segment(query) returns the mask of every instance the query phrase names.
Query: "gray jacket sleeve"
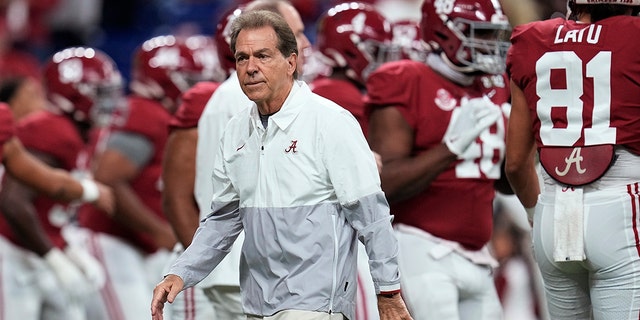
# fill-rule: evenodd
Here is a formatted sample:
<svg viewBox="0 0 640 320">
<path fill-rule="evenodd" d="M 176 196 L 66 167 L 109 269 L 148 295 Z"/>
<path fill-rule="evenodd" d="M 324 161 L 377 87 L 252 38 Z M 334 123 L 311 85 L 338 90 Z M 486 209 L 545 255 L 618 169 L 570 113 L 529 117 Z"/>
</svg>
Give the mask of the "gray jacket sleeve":
<svg viewBox="0 0 640 320">
<path fill-rule="evenodd" d="M 327 129 L 323 131 L 323 140 L 322 145 L 326 146 L 324 151 L 323 160 L 329 172 L 330 178 L 349 224 L 357 231 L 360 241 L 364 244 L 369 257 L 369 264 L 376 292 L 398 290 L 400 286 L 400 278 L 398 266 L 398 244 L 391 225 L 392 218 L 388 204 L 380 186 L 380 179 L 374 156 L 367 143 L 356 120 L 346 110 L 344 115 L 329 124 Z"/>
<path fill-rule="evenodd" d="M 223 259 L 229 252 L 234 242 L 243 228 L 239 213 L 239 199 L 237 194 L 226 175 L 223 161 L 216 161 L 213 176 L 214 191 L 210 214 L 202 220 L 191 244 L 178 258 L 167 273 L 179 275 L 184 281 L 184 289 L 193 286 L 204 279 Z M 222 159 L 222 148 L 220 148 L 217 159 Z"/>
<path fill-rule="evenodd" d="M 184 282 L 185 288 L 193 286 L 204 279 L 223 259 L 229 252 L 236 238 L 242 230 L 242 223 L 239 218 L 238 209 L 238 203 L 214 203 L 211 207 L 217 207 L 216 210 L 202 221 L 194 236 L 192 243 L 178 258 L 169 270 L 168 274 L 175 274 L 181 277 Z"/>
</svg>

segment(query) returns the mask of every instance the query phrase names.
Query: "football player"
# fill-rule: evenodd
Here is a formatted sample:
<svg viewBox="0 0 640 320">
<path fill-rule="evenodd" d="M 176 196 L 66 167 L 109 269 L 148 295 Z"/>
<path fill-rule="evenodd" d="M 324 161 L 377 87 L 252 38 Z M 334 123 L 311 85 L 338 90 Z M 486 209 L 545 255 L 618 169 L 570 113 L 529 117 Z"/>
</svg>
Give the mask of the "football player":
<svg viewBox="0 0 640 320">
<path fill-rule="evenodd" d="M 640 0 L 568 0 L 569 19 L 557 18 L 515 27 L 511 40 L 513 44 L 507 58 L 508 71 L 511 77 L 512 108 L 507 137 L 506 173 L 519 199 L 529 212 L 533 225 L 532 233 L 535 257 L 542 274 L 551 319 L 634 319 L 640 317 L 640 291 L 638 287 L 640 262 L 638 214 L 640 199 L 640 127 L 637 120 L 640 115 L 640 58 L 637 54 L 640 44 L 633 35 L 640 31 Z M 536 153 L 542 168 L 539 179 L 534 166 Z"/>
<path fill-rule="evenodd" d="M 228 27 L 233 19 L 239 15 L 242 7 L 235 7 L 223 14 L 217 28 L 213 45 L 216 51 L 216 67 L 220 76 L 207 81 L 200 82 L 184 93 L 181 105 L 171 119 L 169 138 L 167 142 L 163 163 L 162 178 L 165 184 L 162 195 L 164 211 L 180 243 L 170 264 L 183 249 L 189 246 L 201 219 L 209 213 L 208 209 L 211 198 L 211 175 L 196 177 L 196 166 L 209 166 L 208 152 L 197 165 L 198 124 L 204 109 L 212 95 L 226 78 L 235 68 L 235 59 L 229 48 Z M 212 311 L 217 319 L 244 319 L 240 298 L 239 285 L 239 254 L 243 239 L 239 239 L 234 245 L 230 254 L 223 260 L 218 268 L 194 287 L 186 289 L 171 305 L 171 312 L 174 319 L 188 318 L 193 319 L 210 319 Z"/>
<path fill-rule="evenodd" d="M 359 123 L 365 135 L 367 134 L 368 117 L 363 99 L 365 90 L 365 82 L 369 74 L 384 62 L 394 60 L 399 57 L 399 52 L 392 44 L 392 25 L 377 11 L 373 5 L 360 2 L 351 2 L 336 5 L 328 10 L 318 21 L 316 49 L 319 54 L 320 60 L 329 66 L 331 70 L 327 76 L 315 79 L 310 85 L 312 91 L 335 102 L 349 111 Z M 364 245 L 358 244 L 358 278 L 356 314 L 356 320 L 379 319 L 375 290 L 368 265 L 368 257 L 364 249 Z"/>
<path fill-rule="evenodd" d="M 394 45 L 398 47 L 400 51 L 400 57 L 403 59 L 408 59 L 423 62 L 425 62 L 428 54 L 430 50 L 427 44 L 422 39 L 420 24 L 415 21 L 406 19 L 393 22 L 392 26 L 393 40 Z"/>
<path fill-rule="evenodd" d="M 0 232 L 9 242 L 3 241 L 3 245 L 11 255 L 6 259 L 7 267 L 2 272 L 13 276 L 12 281 L 2 282 L 13 289 L 7 299 L 5 314 L 8 318 L 25 319 L 56 318 L 85 319 L 84 302 L 86 297 L 101 288 L 105 279 L 102 267 L 84 248 L 69 242 L 64 238 L 62 230 L 73 216 L 74 210 L 25 184 L 17 177 L 8 174 L 4 180 L 1 201 L 3 216 L 0 220 Z M 77 169 L 78 164 L 85 155 L 90 129 L 99 123 L 122 102 L 122 78 L 113 60 L 101 51 L 91 48 L 67 48 L 53 55 L 44 68 L 47 98 L 51 108 L 27 115 L 17 124 L 16 135 L 33 155 L 52 167 L 69 171 Z M 106 214 L 101 207 L 93 207 L 104 215 L 112 213 L 110 208 Z M 88 177 L 79 171 L 74 171 L 76 177 Z M 22 283 L 16 283 L 14 279 L 32 279 Z M 99 190 L 93 185 L 96 195 Z M 14 270 L 21 274 L 13 274 Z"/>
<path fill-rule="evenodd" d="M 372 108 L 368 136 L 372 149 L 381 155 L 383 163 L 381 175 L 382 187 L 390 203 L 400 247 L 399 263 L 402 276 L 403 295 L 413 317 L 417 319 L 501 319 L 501 308 L 492 277 L 492 268 L 498 264 L 487 249 L 492 227 L 494 184 L 500 177 L 500 168 L 504 154 L 506 119 L 500 107 L 508 107 L 509 93 L 504 72 L 510 26 L 497 1 L 489 0 L 425 0 L 422 6 L 421 31 L 423 39 L 432 50 L 424 61 L 403 60 L 383 64 L 367 78 L 368 105 Z"/>
<path fill-rule="evenodd" d="M 16 121 L 33 112 L 45 109 L 47 105 L 44 87 L 41 81 L 35 78 L 29 77 L 16 77 L 0 81 L 0 101 L 8 104 Z"/>
<path fill-rule="evenodd" d="M 180 105 L 170 120 L 169 135 L 165 148 L 162 166 L 162 174 L 163 188 L 162 192 L 163 210 L 177 237 L 178 241 L 172 256 L 169 260 L 169 264 L 173 263 L 177 257 L 191 242 L 200 220 L 200 211 L 194 194 L 196 145 L 198 137 L 197 130 L 197 124 L 207 101 L 225 78 L 227 73 L 220 63 L 218 56 L 218 47 L 212 37 L 207 37 L 207 42 L 210 47 L 207 51 L 212 53 L 210 68 L 212 72 L 206 77 L 208 81 L 201 81 L 183 93 Z M 182 295 L 175 300 L 170 309 L 172 320 L 189 319 L 225 319 L 223 311 L 219 308 L 216 312 L 211 296 L 205 292 L 212 284 L 209 277 L 193 287 L 185 289 Z M 233 309 L 234 304 L 224 303 L 228 309 Z M 237 305 L 241 304 L 238 299 Z"/>
<path fill-rule="evenodd" d="M 96 179 L 112 187 L 115 193 L 117 206 L 113 216 L 105 215 L 90 207 L 82 207 L 79 213 L 79 222 L 82 228 L 77 236 L 88 240 L 98 253 L 107 273 L 107 284 L 101 291 L 101 298 L 93 304 L 93 319 L 142 319 L 148 316 L 148 294 L 168 262 L 170 253 L 177 241 L 174 233 L 162 212 L 161 193 L 162 189 L 161 172 L 162 157 L 167 139 L 169 122 L 180 101 L 182 93 L 202 79 L 207 61 L 198 52 L 204 43 L 190 43 L 187 39 L 171 35 L 162 35 L 144 41 L 134 52 L 129 86 L 131 93 L 127 98 L 127 109 L 114 120 L 94 146 L 101 151 L 94 154 L 93 163 L 93 173 Z"/>
<path fill-rule="evenodd" d="M 321 77 L 313 81 L 310 85 L 311 89 L 316 93 L 330 99 L 350 111 L 358 121 L 366 136 L 367 130 L 367 116 L 362 98 L 365 88 L 365 82 L 370 73 L 384 62 L 395 60 L 399 57 L 399 51 L 392 46 L 392 33 L 391 24 L 371 5 L 363 3 L 352 2 L 337 5 L 329 9 L 318 21 L 317 40 L 316 44 L 321 60 L 331 68 L 330 74 L 326 77 Z"/>
</svg>

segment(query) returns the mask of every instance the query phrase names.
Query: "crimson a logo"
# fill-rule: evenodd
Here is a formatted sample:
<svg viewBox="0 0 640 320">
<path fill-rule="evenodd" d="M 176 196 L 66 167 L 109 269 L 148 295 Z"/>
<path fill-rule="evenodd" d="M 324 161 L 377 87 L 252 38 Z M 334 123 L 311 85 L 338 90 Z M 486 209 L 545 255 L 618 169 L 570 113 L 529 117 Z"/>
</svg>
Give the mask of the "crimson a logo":
<svg viewBox="0 0 640 320">
<path fill-rule="evenodd" d="M 284 150 L 286 154 L 287 153 L 291 152 L 296 153 L 297 151 L 297 140 L 292 140 L 290 146 Z"/>
</svg>

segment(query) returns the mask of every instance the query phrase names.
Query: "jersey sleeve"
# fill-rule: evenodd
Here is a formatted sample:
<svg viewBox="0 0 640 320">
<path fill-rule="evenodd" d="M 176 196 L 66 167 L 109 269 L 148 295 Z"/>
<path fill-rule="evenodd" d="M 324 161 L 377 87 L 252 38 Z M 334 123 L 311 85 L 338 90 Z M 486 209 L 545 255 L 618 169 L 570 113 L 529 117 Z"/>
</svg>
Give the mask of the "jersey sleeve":
<svg viewBox="0 0 640 320">
<path fill-rule="evenodd" d="M 32 114 L 21 120 L 16 127 L 16 134 L 26 148 L 48 154 L 56 158 L 65 169 L 69 170 L 75 167 L 77 154 L 82 150 L 84 143 L 79 132 L 74 125 L 73 122 L 64 116 L 51 113 L 47 111 L 41 111 Z"/>
<path fill-rule="evenodd" d="M 3 103 L 0 103 L 0 142 L 4 145 L 10 138 L 14 136 L 15 132 L 13 117 L 12 113 L 7 104 Z"/>
<path fill-rule="evenodd" d="M 543 30 L 554 30 L 565 20 L 561 18 L 556 18 L 543 21 L 538 21 L 525 24 L 514 27 L 511 36 L 511 45 L 507 53 L 506 64 L 507 76 L 522 89 L 526 84 L 523 82 L 530 80 L 523 76 L 531 66 L 532 58 L 533 54 L 531 49 L 535 47 L 534 41 L 546 41 L 545 36 L 540 36 L 548 33 Z"/>
<path fill-rule="evenodd" d="M 418 96 L 415 92 L 419 83 L 419 72 L 425 68 L 424 64 L 408 60 L 401 60 L 384 64 L 370 75 L 366 82 L 367 92 L 365 100 L 367 110 L 392 106 L 397 108 L 412 127 L 415 126 L 416 117 L 413 115 L 412 106 L 416 105 L 413 100 Z"/>
<path fill-rule="evenodd" d="M 170 121 L 170 130 L 177 129 L 185 129 L 197 127 L 198 121 L 203 111 L 206 104 L 219 85 L 219 83 L 211 82 L 200 82 L 184 93 L 182 102 Z"/>
<path fill-rule="evenodd" d="M 517 67 L 520 62 L 518 62 L 518 58 L 522 56 L 520 50 L 521 43 L 523 39 L 522 34 L 526 28 L 522 25 L 514 27 L 512 32 L 511 41 L 512 44 L 509 49 L 507 53 L 506 64 L 506 71 L 510 79 L 514 81 L 518 86 L 518 87 L 522 88 L 522 84 L 520 82 L 517 77 L 518 73 Z"/>
</svg>

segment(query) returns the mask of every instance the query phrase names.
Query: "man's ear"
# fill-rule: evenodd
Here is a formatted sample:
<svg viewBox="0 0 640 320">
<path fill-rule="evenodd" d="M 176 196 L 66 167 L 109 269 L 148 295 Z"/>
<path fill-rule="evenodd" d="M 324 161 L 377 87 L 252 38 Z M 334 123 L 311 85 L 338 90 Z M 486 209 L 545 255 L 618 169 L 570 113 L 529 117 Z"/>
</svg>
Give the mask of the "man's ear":
<svg viewBox="0 0 640 320">
<path fill-rule="evenodd" d="M 288 74 L 293 75 L 295 71 L 297 68 L 297 55 L 296 53 L 292 53 L 288 56 L 287 61 L 289 66 L 288 69 Z"/>
</svg>

